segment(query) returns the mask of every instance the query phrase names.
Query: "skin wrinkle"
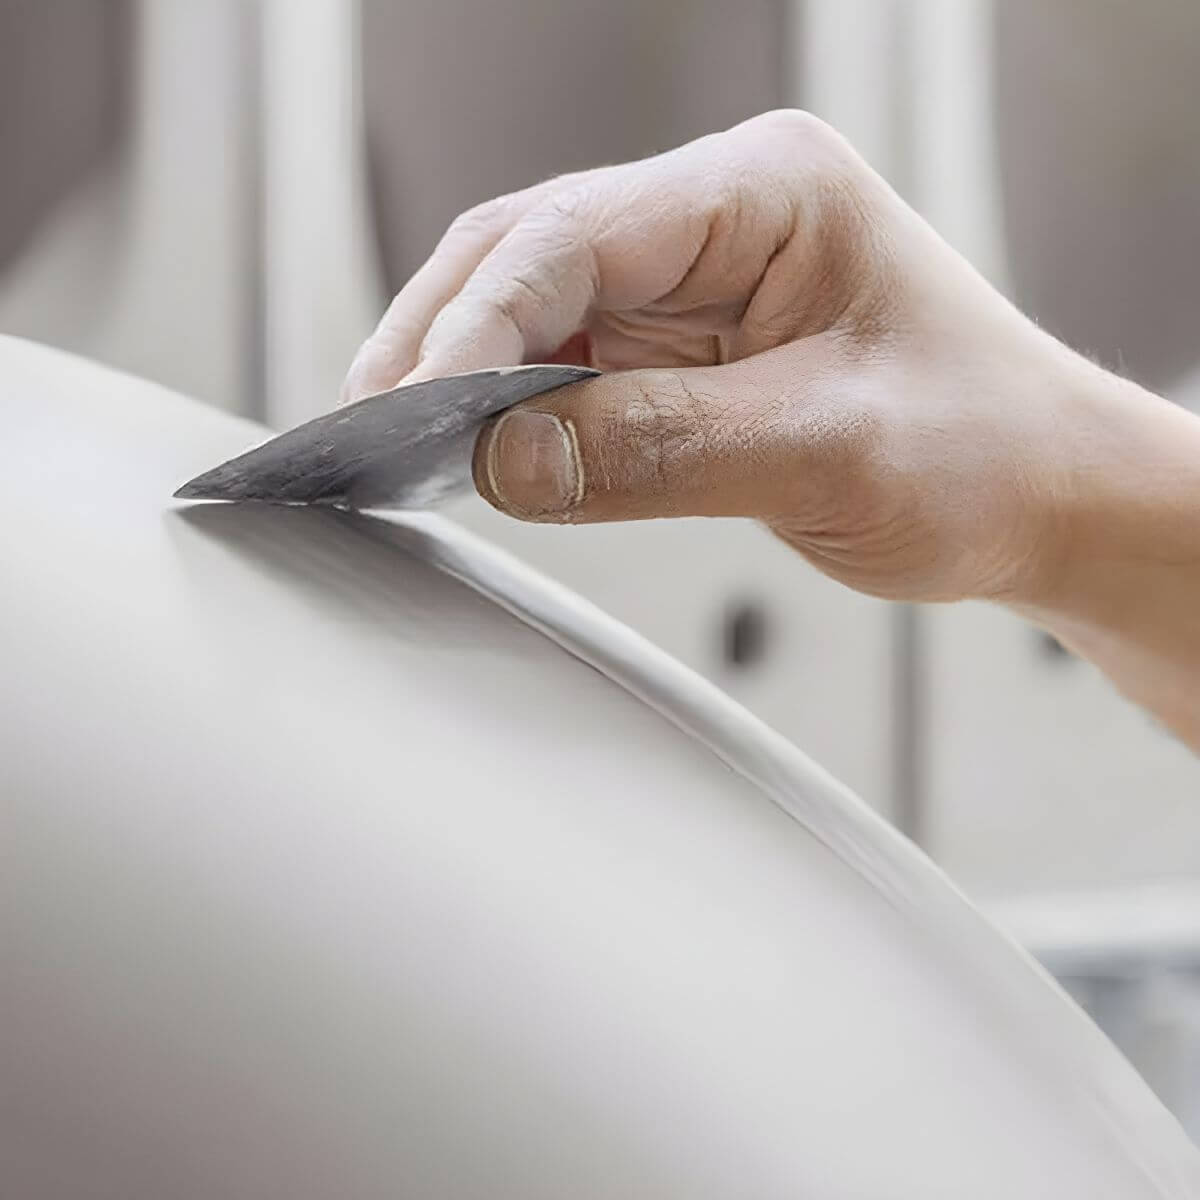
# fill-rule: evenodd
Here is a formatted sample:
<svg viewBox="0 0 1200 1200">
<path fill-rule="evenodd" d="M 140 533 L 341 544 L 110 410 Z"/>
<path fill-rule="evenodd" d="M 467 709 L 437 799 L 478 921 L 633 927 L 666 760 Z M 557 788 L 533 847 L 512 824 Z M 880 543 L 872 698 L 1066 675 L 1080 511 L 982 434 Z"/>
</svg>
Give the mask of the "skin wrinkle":
<svg viewBox="0 0 1200 1200">
<path fill-rule="evenodd" d="M 651 470 L 651 492 L 668 499 L 680 482 L 681 472 L 674 468 L 681 458 L 690 463 L 702 460 L 702 453 L 695 456 L 681 452 L 699 441 L 702 452 L 708 426 L 706 406 L 689 390 L 679 373 L 659 373 L 650 381 L 637 383 L 626 416 L 624 428 L 624 454 L 641 456 Z"/>
<path fill-rule="evenodd" d="M 712 246 L 717 223 L 720 218 L 720 213 L 714 213 L 708 220 L 703 240 L 696 254 L 679 283 L 669 292 L 647 308 L 662 307 L 664 311 L 670 311 L 669 305 L 670 297 L 687 291 L 689 284 L 704 267 L 706 253 Z"/>
<path fill-rule="evenodd" d="M 586 242 L 581 238 L 555 229 L 553 235 L 545 235 L 546 254 L 552 258 L 562 255 L 572 260 L 572 269 L 559 275 L 539 269 L 536 264 L 518 270 L 507 277 L 489 281 L 485 294 L 488 300 L 518 333 L 522 333 L 522 321 L 528 322 L 530 312 L 545 315 L 564 305 L 566 288 L 571 286 L 588 299 L 578 306 L 586 310 L 596 292 L 592 271 L 586 268 L 593 256 L 584 249 Z M 535 343 L 530 349 L 536 354 L 540 347 Z M 545 352 L 552 350 L 554 346 L 546 346 Z M 533 322 L 536 329 L 537 315 Z"/>
<path fill-rule="evenodd" d="M 665 271 L 652 287 L 634 288 L 626 272 L 635 277 L 644 254 L 656 260 L 660 254 L 655 245 L 662 220 L 675 221 L 675 214 L 666 197 L 650 199 L 648 203 L 640 203 L 641 195 L 628 197 L 626 212 L 634 214 L 632 226 L 615 220 L 607 238 L 598 239 L 601 246 L 614 241 L 618 245 L 610 247 L 606 256 L 598 254 L 599 268 L 606 283 L 600 294 L 604 311 L 649 309 L 664 296 L 676 290 L 697 261 L 701 249 L 709 235 L 711 227 L 706 213 L 688 214 L 673 243 L 672 252 L 678 261 L 674 273 Z M 679 247 L 691 247 L 680 256 Z"/>
<path fill-rule="evenodd" d="M 510 278 L 504 288 L 498 288 L 490 298 L 490 303 L 494 305 L 499 315 L 509 323 L 516 332 L 520 333 L 522 313 L 528 312 L 530 302 L 543 309 L 552 307 L 553 299 L 542 293 L 538 287 L 517 273 Z"/>
<path fill-rule="evenodd" d="M 730 338 L 730 358 L 739 359 L 760 350 L 779 345 L 800 335 L 796 330 L 794 316 L 783 288 L 776 286 L 778 274 L 793 279 L 803 268 L 803 264 L 789 264 L 789 251 L 795 252 L 799 232 L 794 229 L 776 246 L 768 258 L 749 298 L 738 318 L 737 325 Z"/>
</svg>

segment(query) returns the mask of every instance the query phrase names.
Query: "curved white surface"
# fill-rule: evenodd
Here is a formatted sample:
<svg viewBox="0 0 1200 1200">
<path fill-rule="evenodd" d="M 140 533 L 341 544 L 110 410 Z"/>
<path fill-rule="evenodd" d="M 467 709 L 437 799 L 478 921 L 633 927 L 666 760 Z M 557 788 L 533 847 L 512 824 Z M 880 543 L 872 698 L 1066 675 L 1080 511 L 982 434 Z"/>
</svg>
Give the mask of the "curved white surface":
<svg viewBox="0 0 1200 1200">
<path fill-rule="evenodd" d="M 440 1200 L 823 1198 L 1176 1198 L 1200 1196 L 1198 1154 L 1132 1071 L 1031 962 L 983 921 L 925 860 L 806 759 L 713 689 L 584 603 L 434 516 L 386 521 L 325 511 L 173 506 L 166 498 L 181 480 L 261 439 L 263 431 L 128 378 L 28 344 L 0 340 L 0 514 L 0 1194 L 24 1200 L 375 1197 Z"/>
</svg>

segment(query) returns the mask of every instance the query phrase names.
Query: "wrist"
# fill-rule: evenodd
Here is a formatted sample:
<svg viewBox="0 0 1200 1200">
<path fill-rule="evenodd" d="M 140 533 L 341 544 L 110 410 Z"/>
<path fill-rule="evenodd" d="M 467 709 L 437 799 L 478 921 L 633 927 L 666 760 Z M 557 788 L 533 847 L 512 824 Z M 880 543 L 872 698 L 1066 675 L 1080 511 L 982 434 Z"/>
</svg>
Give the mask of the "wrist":
<svg viewBox="0 0 1200 1200">
<path fill-rule="evenodd" d="M 1130 697 L 1149 706 L 1195 745 L 1200 734 L 1200 708 L 1195 680 L 1200 676 L 1200 417 L 1078 359 L 1066 388 L 1067 449 L 1045 517 L 1047 556 L 1031 590 L 1009 605 L 1055 634 L 1061 641 L 1109 673 Z"/>
<path fill-rule="evenodd" d="M 1079 359 L 1066 386 L 1064 438 L 1066 446 L 1046 508 L 1047 559 L 1026 602 L 1054 616 L 1118 628 L 1138 619 L 1147 601 L 1146 586 L 1164 576 L 1183 578 L 1200 569 L 1200 417 Z"/>
</svg>

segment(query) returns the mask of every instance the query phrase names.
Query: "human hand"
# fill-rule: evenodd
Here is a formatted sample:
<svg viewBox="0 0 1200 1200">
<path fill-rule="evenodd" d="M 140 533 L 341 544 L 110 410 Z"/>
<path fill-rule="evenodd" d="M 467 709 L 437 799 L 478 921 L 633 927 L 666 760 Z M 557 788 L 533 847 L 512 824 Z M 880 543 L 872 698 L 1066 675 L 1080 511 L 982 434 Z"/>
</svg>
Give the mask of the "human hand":
<svg viewBox="0 0 1200 1200">
<path fill-rule="evenodd" d="M 475 479 L 484 498 L 511 515 L 537 521 L 578 522 L 694 515 L 758 517 L 831 577 L 874 595 L 925 600 L 990 596 L 1033 607 L 1057 586 L 1070 542 L 1073 500 L 1099 440 L 1088 433 L 1127 404 L 1083 384 L 1095 370 L 1026 320 L 951 249 L 830 128 L 804 113 L 780 111 L 649 160 L 570 175 L 479 206 L 456 221 L 426 264 L 398 295 L 349 371 L 347 399 L 385 389 L 401 381 L 527 361 L 583 361 L 610 373 L 539 397 L 508 412 L 484 430 L 475 453 Z"/>
</svg>

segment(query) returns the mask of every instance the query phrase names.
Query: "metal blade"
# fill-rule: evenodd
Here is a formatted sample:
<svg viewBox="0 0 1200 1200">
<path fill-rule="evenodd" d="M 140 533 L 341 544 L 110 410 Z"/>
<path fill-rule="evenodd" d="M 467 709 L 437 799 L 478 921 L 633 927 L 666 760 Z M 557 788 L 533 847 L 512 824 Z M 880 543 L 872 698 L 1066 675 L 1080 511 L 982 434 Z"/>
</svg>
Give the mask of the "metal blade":
<svg viewBox="0 0 1200 1200">
<path fill-rule="evenodd" d="M 174 495 L 180 499 L 249 500 L 286 504 L 322 504 L 352 509 L 424 507 L 469 487 L 470 462 L 476 435 L 487 418 L 534 395 L 598 374 L 591 369 L 564 365 L 534 365 L 474 372 L 417 383 L 372 396 L 298 426 L 187 482 Z"/>
</svg>

